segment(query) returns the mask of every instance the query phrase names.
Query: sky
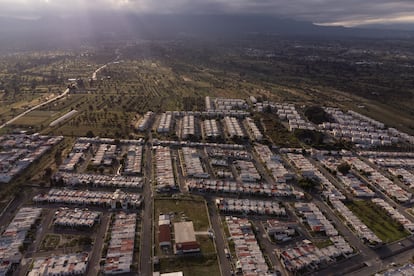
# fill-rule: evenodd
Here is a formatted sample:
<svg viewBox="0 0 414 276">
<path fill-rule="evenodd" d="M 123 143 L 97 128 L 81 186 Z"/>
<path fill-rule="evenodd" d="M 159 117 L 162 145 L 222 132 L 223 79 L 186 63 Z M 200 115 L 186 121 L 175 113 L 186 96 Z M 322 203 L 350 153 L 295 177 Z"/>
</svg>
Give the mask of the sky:
<svg viewBox="0 0 414 276">
<path fill-rule="evenodd" d="M 110 11 L 125 12 L 140 14 L 198 14 L 202 13 L 215 14 L 262 14 L 273 15 L 307 21 L 324 25 L 353 26 L 374 24 L 414 23 L 414 1 L 368 0 L 0 0 L 0 16 L 23 18 L 37 18 L 49 15 L 65 16 L 77 13 L 86 14 L 96 12 L 106 12 Z"/>
</svg>

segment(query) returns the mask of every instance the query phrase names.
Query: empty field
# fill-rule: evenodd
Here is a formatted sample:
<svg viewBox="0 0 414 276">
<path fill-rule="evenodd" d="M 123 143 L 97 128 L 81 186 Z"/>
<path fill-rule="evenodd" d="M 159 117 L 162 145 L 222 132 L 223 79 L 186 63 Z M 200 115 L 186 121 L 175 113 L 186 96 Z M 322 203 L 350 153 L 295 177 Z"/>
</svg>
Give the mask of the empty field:
<svg viewBox="0 0 414 276">
<path fill-rule="evenodd" d="M 405 237 L 409 235 L 400 224 L 391 219 L 387 213 L 373 203 L 369 201 L 359 200 L 355 200 L 351 203 L 347 204 L 347 206 L 354 214 L 360 218 L 362 222 L 368 226 L 380 239 L 386 243 L 392 242 L 400 239 Z"/>
</svg>

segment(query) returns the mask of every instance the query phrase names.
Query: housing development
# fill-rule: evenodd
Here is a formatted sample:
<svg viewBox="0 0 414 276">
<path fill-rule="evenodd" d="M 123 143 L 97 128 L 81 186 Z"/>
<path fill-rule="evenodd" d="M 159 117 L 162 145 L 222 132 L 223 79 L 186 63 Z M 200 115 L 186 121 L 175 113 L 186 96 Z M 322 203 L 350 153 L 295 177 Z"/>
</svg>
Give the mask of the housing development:
<svg viewBox="0 0 414 276">
<path fill-rule="evenodd" d="M 44 136 L 37 134 L 13 134 L 1 136 L 0 167 L 0 180 L 4 185 L 24 175 L 23 169 L 36 165 L 39 159 L 51 157 L 52 171 L 47 174 L 47 181 L 24 195 L 15 195 L 4 208 L 0 219 L 5 223 L 0 236 L 0 275 L 203 275 L 205 268 L 213 275 L 335 275 L 339 270 L 342 275 L 397 275 L 392 271 L 403 271 L 409 275 L 413 270 L 410 260 L 413 247 L 414 215 L 412 191 L 414 186 L 414 154 L 408 150 L 414 146 L 413 137 L 359 113 L 331 107 L 320 108 L 330 120 L 316 125 L 303 114 L 306 107 L 288 103 L 263 102 L 253 97 L 247 99 L 205 98 L 205 111 L 168 111 L 160 113 L 150 112 L 136 116 L 138 122 L 130 127 L 142 136 L 138 139 L 114 139 L 102 137 L 79 137 L 68 139 L 62 136 Z M 273 113 L 287 133 L 295 134 L 301 139 L 298 147 L 282 147 L 275 144 L 260 116 Z M 346 147 L 328 149 L 307 142 L 322 134 L 328 143 L 348 143 Z M 66 116 L 53 124 L 63 124 Z M 57 147 L 66 153 L 56 154 Z"/>
</svg>

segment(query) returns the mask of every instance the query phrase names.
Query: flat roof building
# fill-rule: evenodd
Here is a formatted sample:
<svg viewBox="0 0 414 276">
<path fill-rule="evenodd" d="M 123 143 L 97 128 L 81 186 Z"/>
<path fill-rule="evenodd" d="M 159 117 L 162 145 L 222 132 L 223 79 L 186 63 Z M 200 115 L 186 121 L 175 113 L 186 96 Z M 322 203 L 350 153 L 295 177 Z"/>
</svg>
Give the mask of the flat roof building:
<svg viewBox="0 0 414 276">
<path fill-rule="evenodd" d="M 193 222 L 192 221 L 188 221 L 186 222 L 180 222 L 174 223 L 175 244 L 175 248 L 176 254 L 191 253 L 196 252 L 200 252 L 200 246 L 196 239 Z"/>
</svg>

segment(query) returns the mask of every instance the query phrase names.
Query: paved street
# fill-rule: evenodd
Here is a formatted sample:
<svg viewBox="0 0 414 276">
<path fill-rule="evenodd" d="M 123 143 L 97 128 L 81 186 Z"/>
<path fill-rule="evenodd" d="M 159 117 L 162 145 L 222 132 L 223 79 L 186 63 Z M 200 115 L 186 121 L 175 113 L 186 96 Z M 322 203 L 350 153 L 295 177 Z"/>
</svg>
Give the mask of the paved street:
<svg viewBox="0 0 414 276">
<path fill-rule="evenodd" d="M 210 217 L 211 225 L 213 229 L 215 237 L 215 240 L 218 258 L 220 263 L 222 274 L 224 276 L 231 275 L 232 268 L 231 264 L 229 260 L 226 256 L 224 249 L 228 247 L 221 224 L 221 218 L 217 212 L 217 208 L 213 205 L 215 204 L 210 197 L 207 202 L 208 204 L 208 209 Z"/>
<path fill-rule="evenodd" d="M 140 261 L 139 270 L 141 275 L 152 275 L 152 259 L 153 251 L 152 247 L 153 243 L 153 231 L 152 224 L 153 220 L 153 216 L 152 183 L 152 162 L 151 143 L 149 142 L 145 145 L 144 176 L 144 181 L 143 194 L 144 200 L 142 216 L 142 228 L 140 242 L 141 240 L 140 257 Z"/>
</svg>

